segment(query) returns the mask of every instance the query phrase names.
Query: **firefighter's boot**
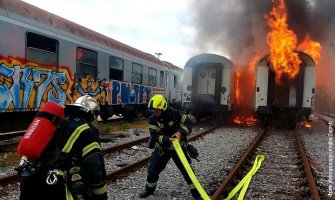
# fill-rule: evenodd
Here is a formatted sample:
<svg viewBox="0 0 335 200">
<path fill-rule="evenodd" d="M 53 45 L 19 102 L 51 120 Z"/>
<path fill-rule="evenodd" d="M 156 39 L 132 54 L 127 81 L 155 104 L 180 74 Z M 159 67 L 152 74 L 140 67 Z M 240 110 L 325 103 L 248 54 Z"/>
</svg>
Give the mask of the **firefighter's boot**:
<svg viewBox="0 0 335 200">
<path fill-rule="evenodd" d="M 146 190 L 145 190 L 139 194 L 139 197 L 142 198 L 146 198 L 154 193 L 152 192 L 150 192 Z"/>
<path fill-rule="evenodd" d="M 194 199 L 195 200 L 202 200 L 202 199 L 199 193 L 196 189 L 191 189 L 190 191 L 192 195 L 192 196 Z"/>
<path fill-rule="evenodd" d="M 158 183 L 147 183 L 144 191 L 139 194 L 139 197 L 142 198 L 146 198 L 154 193 L 154 192 L 156 188 L 156 184 Z"/>
</svg>

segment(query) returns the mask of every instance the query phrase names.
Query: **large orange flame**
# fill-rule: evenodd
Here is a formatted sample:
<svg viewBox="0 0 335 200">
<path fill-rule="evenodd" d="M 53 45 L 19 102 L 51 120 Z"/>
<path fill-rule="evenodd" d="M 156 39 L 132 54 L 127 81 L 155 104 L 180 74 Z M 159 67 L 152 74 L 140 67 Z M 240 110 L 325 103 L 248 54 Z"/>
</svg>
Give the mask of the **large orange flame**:
<svg viewBox="0 0 335 200">
<path fill-rule="evenodd" d="M 274 6 L 270 14 L 265 16 L 267 23 L 271 30 L 267 36 L 267 44 L 269 45 L 270 51 L 269 60 L 276 74 L 276 82 L 279 82 L 282 75 L 285 74 L 292 78 L 296 76 L 299 72 L 299 66 L 301 62 L 298 53 L 294 51 L 297 45 L 297 37 L 293 31 L 288 28 L 287 21 L 287 11 L 286 6 L 284 0 L 272 0 Z"/>
<path fill-rule="evenodd" d="M 310 36 L 308 35 L 307 35 L 304 41 L 300 44 L 299 43 L 298 49 L 302 51 L 311 56 L 316 64 L 318 64 L 319 60 L 321 56 L 321 54 L 322 48 L 320 43 L 310 40 Z"/>
<path fill-rule="evenodd" d="M 238 69 L 236 72 L 236 85 L 235 92 L 236 104 L 239 105 L 240 105 L 241 102 L 243 98 L 241 94 L 240 81 L 240 73 L 241 73 Z"/>
<path fill-rule="evenodd" d="M 248 126 L 255 126 L 257 121 L 257 119 L 252 116 L 244 117 L 238 116 L 233 119 L 235 120 L 233 120 L 235 124 L 244 124 Z"/>
</svg>

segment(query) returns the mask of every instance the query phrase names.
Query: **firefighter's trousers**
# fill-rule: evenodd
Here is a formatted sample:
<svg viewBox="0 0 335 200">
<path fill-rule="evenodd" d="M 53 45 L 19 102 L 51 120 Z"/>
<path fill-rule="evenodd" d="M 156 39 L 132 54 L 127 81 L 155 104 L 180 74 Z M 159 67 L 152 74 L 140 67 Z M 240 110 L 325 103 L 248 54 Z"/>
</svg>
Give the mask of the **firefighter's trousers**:
<svg viewBox="0 0 335 200">
<path fill-rule="evenodd" d="M 149 164 L 148 171 L 146 189 L 147 191 L 152 192 L 155 190 L 159 176 L 159 175 L 165 168 L 169 160 L 172 158 L 178 168 L 179 169 L 188 185 L 188 187 L 190 190 L 193 196 L 197 196 L 198 192 L 195 188 L 186 170 L 182 164 L 175 150 L 168 150 L 162 151 L 160 148 L 156 147 L 153 153 Z M 183 148 L 183 151 L 186 157 L 189 162 L 191 161 L 190 158 L 187 153 L 185 148 Z"/>
</svg>

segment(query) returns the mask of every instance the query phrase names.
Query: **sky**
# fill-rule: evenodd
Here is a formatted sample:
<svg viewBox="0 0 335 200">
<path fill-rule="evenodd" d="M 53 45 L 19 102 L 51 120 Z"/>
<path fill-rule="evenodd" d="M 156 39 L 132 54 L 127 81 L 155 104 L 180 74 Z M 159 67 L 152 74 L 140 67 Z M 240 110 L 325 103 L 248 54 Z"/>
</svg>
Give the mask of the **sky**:
<svg viewBox="0 0 335 200">
<path fill-rule="evenodd" d="M 194 35 L 194 30 L 188 14 L 187 0 L 142 0 L 140 1 L 126 0 L 58 0 L 23 0 L 26 2 L 33 5 L 64 18 L 93 30 L 121 42 L 140 50 L 151 54 L 157 57 L 156 53 L 161 53 L 160 60 L 168 61 L 178 66 L 183 68 L 188 59 L 192 56 L 192 46 Z"/>
<path fill-rule="evenodd" d="M 269 52 L 266 40 L 269 29 L 265 20 L 264 16 L 269 14 L 273 6 L 273 1 L 267 0 L 259 0 L 255 1 L 247 0 L 144 0 L 138 1 L 132 0 L 25 0 L 24 1 L 98 32 L 128 45 L 150 54 L 161 53 L 160 59 L 174 64 L 183 68 L 190 57 L 203 53 L 215 53 L 230 59 L 238 67 L 247 67 L 255 55 L 263 56 Z M 334 89 L 335 81 L 334 77 L 335 71 L 335 7 L 334 0 L 305 0 L 293 1 L 285 0 L 287 5 L 288 27 L 297 35 L 298 43 L 302 42 L 308 34 L 313 41 L 321 42 L 322 48 L 321 59 L 317 71 L 317 81 L 316 85 L 317 100 L 328 100 L 328 102 L 319 102 L 318 105 L 325 105 L 326 111 L 330 106 L 335 111 L 334 103 L 335 95 Z"/>
</svg>

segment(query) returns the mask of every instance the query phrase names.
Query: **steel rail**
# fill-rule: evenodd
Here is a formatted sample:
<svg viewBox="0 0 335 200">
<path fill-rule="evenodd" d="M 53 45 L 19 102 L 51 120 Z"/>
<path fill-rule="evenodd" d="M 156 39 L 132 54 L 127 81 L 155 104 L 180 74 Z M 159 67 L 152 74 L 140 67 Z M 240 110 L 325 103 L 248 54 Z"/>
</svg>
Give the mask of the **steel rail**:
<svg viewBox="0 0 335 200">
<path fill-rule="evenodd" d="M 247 159 L 258 145 L 261 140 L 264 136 L 266 134 L 267 130 L 265 130 L 258 134 L 254 140 L 249 146 L 238 162 L 233 168 L 227 176 L 220 185 L 213 195 L 211 199 L 214 200 L 216 200 L 221 199 L 222 195 L 227 188 L 233 180 L 238 174 L 244 165 L 247 160 Z"/>
<path fill-rule="evenodd" d="M 305 150 L 298 132 L 296 130 L 295 132 L 295 136 L 298 146 L 299 153 L 303 162 L 304 170 L 306 174 L 306 178 L 313 198 L 313 200 L 320 200 L 319 192 L 318 191 L 313 174 L 312 175 L 311 167 L 308 161 Z"/>
<path fill-rule="evenodd" d="M 323 114 L 319 114 L 315 113 L 313 114 L 318 117 L 320 120 L 326 124 L 326 126 L 329 126 L 329 120 L 325 119 L 322 115 Z M 334 125 L 335 121 L 333 121 L 333 123 L 332 128 L 335 129 Z"/>
<path fill-rule="evenodd" d="M 20 130 L 22 131 L 18 131 L 6 132 L 0 133 L 0 140 L 3 140 L 11 138 L 18 136 L 23 136 L 25 132 L 25 130 Z"/>
</svg>

